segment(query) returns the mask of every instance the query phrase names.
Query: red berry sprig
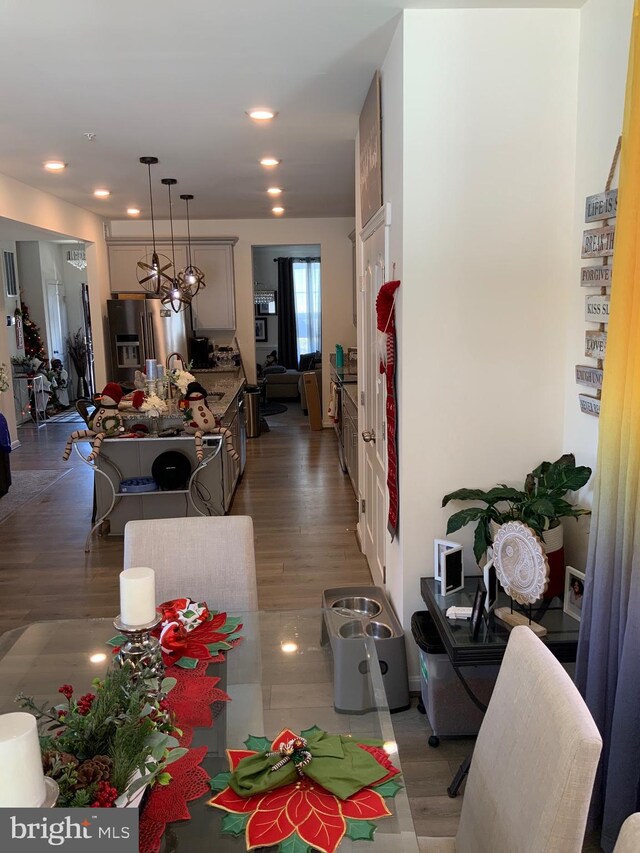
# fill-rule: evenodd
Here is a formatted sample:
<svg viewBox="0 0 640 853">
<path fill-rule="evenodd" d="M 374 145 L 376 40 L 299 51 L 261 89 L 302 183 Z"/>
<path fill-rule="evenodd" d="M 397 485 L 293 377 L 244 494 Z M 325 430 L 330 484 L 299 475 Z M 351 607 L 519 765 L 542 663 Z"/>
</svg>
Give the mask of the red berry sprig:
<svg viewBox="0 0 640 853">
<path fill-rule="evenodd" d="M 77 707 L 78 713 L 82 716 L 86 716 L 91 709 L 92 704 L 96 697 L 95 694 L 87 693 L 80 697 L 77 703 Z"/>
<path fill-rule="evenodd" d="M 64 684 L 58 688 L 58 692 L 65 696 L 66 700 L 70 700 L 73 694 L 73 687 L 68 684 Z"/>
<path fill-rule="evenodd" d="M 91 808 L 109 808 L 113 807 L 118 795 L 117 789 L 107 781 L 101 781 L 98 786 L 95 801 L 91 803 Z"/>
</svg>

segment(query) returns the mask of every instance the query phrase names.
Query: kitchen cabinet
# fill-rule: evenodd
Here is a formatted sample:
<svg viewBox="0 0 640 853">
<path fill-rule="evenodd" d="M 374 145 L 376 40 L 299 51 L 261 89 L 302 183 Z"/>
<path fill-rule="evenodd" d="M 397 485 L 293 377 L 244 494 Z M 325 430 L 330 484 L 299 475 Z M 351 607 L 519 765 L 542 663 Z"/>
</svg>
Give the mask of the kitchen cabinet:
<svg viewBox="0 0 640 853">
<path fill-rule="evenodd" d="M 230 430 L 234 447 L 240 458 L 235 461 L 224 448 L 223 453 L 222 467 L 223 473 L 223 493 L 224 511 L 228 512 L 236 486 L 244 468 L 244 460 L 246 456 L 246 431 L 244 421 L 244 393 L 242 390 L 232 402 L 221 420 L 221 424 Z"/>
<path fill-rule="evenodd" d="M 345 466 L 350 477 L 356 496 L 358 495 L 358 414 L 356 404 L 349 394 L 344 385 L 341 390 L 342 396 L 342 440 Z"/>
<path fill-rule="evenodd" d="M 235 330 L 235 296 L 233 250 L 237 237 L 223 238 L 193 238 L 191 242 L 192 262 L 204 272 L 206 285 L 192 301 L 193 327 L 196 332 L 223 330 Z M 152 251 L 151 241 L 141 239 L 119 238 L 107 238 L 111 291 L 115 293 L 143 293 L 137 277 L 137 262 Z M 188 261 L 187 241 L 182 238 L 175 241 L 175 259 L 177 271 L 185 267 Z M 172 260 L 173 255 L 171 243 L 163 239 L 156 241 L 156 251 Z"/>
</svg>

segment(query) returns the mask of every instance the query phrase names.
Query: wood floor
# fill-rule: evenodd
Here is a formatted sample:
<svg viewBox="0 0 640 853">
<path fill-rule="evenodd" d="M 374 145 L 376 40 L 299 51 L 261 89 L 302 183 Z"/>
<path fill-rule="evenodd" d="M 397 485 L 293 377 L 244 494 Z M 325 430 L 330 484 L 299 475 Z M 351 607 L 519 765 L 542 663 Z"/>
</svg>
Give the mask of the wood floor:
<svg viewBox="0 0 640 853">
<path fill-rule="evenodd" d="M 292 403 L 285 414 L 268 418 L 272 430 L 248 442 L 247 468 L 232 505 L 232 513 L 252 515 L 255 527 L 259 604 L 262 609 L 294 609 L 319 606 L 324 587 L 372 582 L 367 565 L 355 539 L 356 505 L 351 485 L 338 468 L 334 431 L 310 432 L 298 404 Z M 31 621 L 67 617 L 101 617 L 118 612 L 118 574 L 122 565 L 122 539 L 118 537 L 95 538 L 89 556 L 83 553 L 84 540 L 90 525 L 93 474 L 74 455 L 66 464 L 61 457 L 66 438 L 75 425 L 53 423 L 38 431 L 28 426 L 19 430 L 23 445 L 11 455 L 12 470 L 57 470 L 64 476 L 0 524 L 0 633 Z M 455 835 L 462 799 L 449 799 L 445 790 L 459 764 L 473 747 L 473 740 L 443 740 L 436 750 L 426 744 L 430 733 L 426 718 L 418 714 L 415 707 L 392 717 L 417 835 Z M 596 852 L 600 848 L 592 841 L 583 849 Z"/>
</svg>

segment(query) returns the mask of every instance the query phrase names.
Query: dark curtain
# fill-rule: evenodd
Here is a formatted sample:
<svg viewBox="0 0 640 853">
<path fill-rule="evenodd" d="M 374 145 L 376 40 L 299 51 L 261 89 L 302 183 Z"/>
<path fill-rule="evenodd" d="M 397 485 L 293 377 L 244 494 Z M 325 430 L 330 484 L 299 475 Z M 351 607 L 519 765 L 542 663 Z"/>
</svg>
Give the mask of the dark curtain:
<svg viewBox="0 0 640 853">
<path fill-rule="evenodd" d="M 278 281 L 278 363 L 289 369 L 297 369 L 298 365 L 297 348 L 297 336 L 295 310 L 295 302 L 293 278 L 293 258 L 281 257 L 277 259 Z"/>
</svg>

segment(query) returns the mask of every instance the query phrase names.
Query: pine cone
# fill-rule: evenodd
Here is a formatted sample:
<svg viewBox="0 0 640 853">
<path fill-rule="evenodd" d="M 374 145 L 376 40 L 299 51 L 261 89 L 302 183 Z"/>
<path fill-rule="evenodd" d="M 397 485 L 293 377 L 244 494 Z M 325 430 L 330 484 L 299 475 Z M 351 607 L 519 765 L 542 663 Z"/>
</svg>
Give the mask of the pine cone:
<svg viewBox="0 0 640 853">
<path fill-rule="evenodd" d="M 75 786 L 76 790 L 84 789 L 92 785 L 108 779 L 110 771 L 105 769 L 105 765 L 103 761 L 106 757 L 100 755 L 98 762 L 94 759 L 89 759 L 81 763 L 77 769 L 77 781 Z"/>
<path fill-rule="evenodd" d="M 79 763 L 77 759 L 69 753 L 61 752 L 54 750 L 46 750 L 42 755 L 43 770 L 45 774 L 56 778 L 60 775 L 64 766 L 70 765 L 75 768 Z M 54 768 L 57 764 L 57 768 L 54 775 Z"/>
<path fill-rule="evenodd" d="M 90 760 L 95 764 L 102 769 L 102 776 L 100 781 L 109 781 L 113 767 L 113 761 L 108 755 L 96 755 Z"/>
</svg>

